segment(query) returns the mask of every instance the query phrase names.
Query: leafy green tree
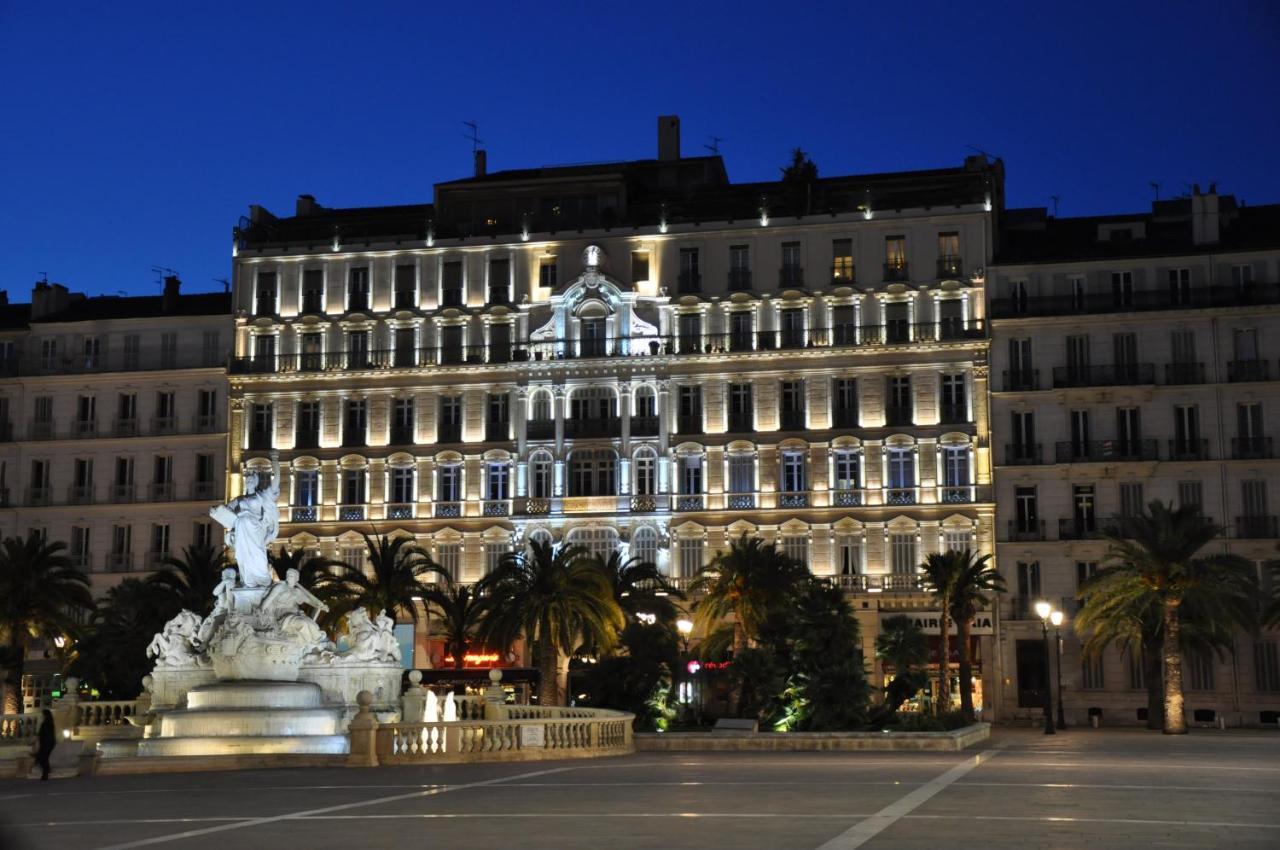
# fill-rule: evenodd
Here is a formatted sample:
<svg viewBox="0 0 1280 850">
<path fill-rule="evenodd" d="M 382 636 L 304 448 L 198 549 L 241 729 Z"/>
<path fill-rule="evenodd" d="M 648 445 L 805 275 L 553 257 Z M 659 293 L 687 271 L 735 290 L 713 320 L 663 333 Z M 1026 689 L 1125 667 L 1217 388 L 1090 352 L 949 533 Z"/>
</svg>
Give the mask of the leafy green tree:
<svg viewBox="0 0 1280 850">
<path fill-rule="evenodd" d="M 72 673 L 91 685 L 108 699 L 132 699 L 140 693 L 142 678 L 151 672 L 153 662 L 146 657 L 146 648 L 155 634 L 161 631 L 165 623 L 181 610 L 179 598 L 170 588 L 135 578 L 126 578 L 119 584 L 109 589 L 99 604 L 83 638 L 77 642 L 78 654 L 70 669 Z"/>
<path fill-rule="evenodd" d="M 612 580 L 581 546 L 555 546 L 547 541 L 533 540 L 525 551 L 506 554 L 491 577 L 491 604 L 480 636 L 491 646 L 509 647 L 521 634 L 535 647 L 540 678 L 539 699 L 542 705 L 562 705 L 565 697 L 560 680 L 560 658 L 571 655 L 579 643 L 586 642 L 603 652 L 611 649 L 625 625 L 625 615 L 615 599 Z"/>
<path fill-rule="evenodd" d="M 473 643 L 482 626 L 490 600 L 486 593 L 489 583 L 488 578 L 469 586 L 456 582 L 447 573 L 440 584 L 426 587 L 421 594 L 425 600 L 429 617 L 434 618 L 433 631 L 435 635 L 444 638 L 447 652 L 452 656 L 454 669 L 461 670 L 464 666 L 466 653 Z"/>
<path fill-rule="evenodd" d="M 839 588 L 824 582 L 811 580 L 796 600 L 790 618 L 791 647 L 789 658 L 790 680 L 783 699 L 787 706 L 786 728 L 809 731 L 831 731 L 861 728 L 868 720 L 869 689 L 865 676 L 858 623 L 848 600 Z"/>
<path fill-rule="evenodd" d="M 990 594 L 1005 592 L 1005 582 L 992 563 L 989 555 L 976 557 L 967 549 L 959 553 L 958 559 L 962 565 L 955 575 L 950 603 L 950 617 L 957 624 L 960 647 L 959 676 L 962 714 L 971 720 L 974 715 L 972 692 L 972 658 L 971 651 L 973 619 L 979 611 L 987 607 L 990 601 Z"/>
<path fill-rule="evenodd" d="M 368 570 L 340 562 L 328 570 L 317 572 L 313 592 L 331 607 L 324 618 L 331 628 L 350 612 L 363 607 L 372 617 L 385 610 L 393 619 L 409 618 L 416 623 L 418 619 L 417 599 L 424 596 L 424 584 L 434 576 L 448 574 L 433 561 L 428 553 L 408 536 L 362 535 L 367 548 Z"/>
<path fill-rule="evenodd" d="M 885 689 L 885 707 L 887 715 L 896 712 L 902 704 L 927 686 L 928 682 L 922 668 L 928 661 L 928 643 L 923 633 L 911 619 L 905 616 L 896 616 L 885 619 L 882 623 L 876 641 L 876 655 L 883 665 L 894 669 L 894 678 Z"/>
<path fill-rule="evenodd" d="M 585 666 L 581 676 L 581 687 L 585 695 L 584 704 L 630 712 L 636 716 L 635 729 L 642 731 L 665 729 L 675 715 L 671 702 L 674 672 L 680 663 L 678 640 L 673 627 L 660 623 L 649 624 L 630 620 L 621 635 L 619 644 L 625 651 L 598 659 L 596 663 Z"/>
<path fill-rule="evenodd" d="M 158 587 L 166 589 L 178 599 L 180 609 L 189 610 L 203 617 L 210 613 L 214 604 L 213 591 L 221 580 L 221 573 L 229 564 L 223 547 L 192 545 L 183 549 L 182 557 L 166 556 L 161 563 L 161 569 L 150 577 L 150 581 Z"/>
<path fill-rule="evenodd" d="M 73 566 L 64 554 L 65 544 L 61 542 L 48 542 L 40 535 L 29 533 L 25 538 L 9 537 L 0 542 L 0 645 L 3 649 L 0 661 L 6 672 L 4 683 L 4 713 L 14 714 L 23 712 L 21 686 L 29 640 L 34 638 L 52 639 L 74 635 L 78 613 L 94 608 L 88 578 Z"/>
<path fill-rule="evenodd" d="M 1127 520 L 1119 534 L 1109 534 L 1108 565 L 1091 580 L 1084 607 L 1099 609 L 1081 613 L 1096 623 L 1115 615 L 1125 620 L 1139 615 L 1154 602 L 1160 617 L 1164 696 L 1164 733 L 1183 734 L 1187 731 L 1184 709 L 1181 655 L 1184 611 L 1194 612 L 1194 619 L 1209 631 L 1256 628 L 1258 585 L 1250 563 L 1237 555 L 1218 553 L 1203 555 L 1198 554 L 1223 531 L 1192 506 L 1173 509 L 1154 500 L 1141 515 Z"/>
</svg>

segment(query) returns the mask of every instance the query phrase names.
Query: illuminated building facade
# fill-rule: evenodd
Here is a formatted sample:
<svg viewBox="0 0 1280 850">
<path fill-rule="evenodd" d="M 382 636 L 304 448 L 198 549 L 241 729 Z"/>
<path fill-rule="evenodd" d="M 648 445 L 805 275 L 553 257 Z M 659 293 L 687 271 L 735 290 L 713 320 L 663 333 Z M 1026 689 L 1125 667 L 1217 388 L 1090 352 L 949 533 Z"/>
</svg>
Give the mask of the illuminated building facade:
<svg viewBox="0 0 1280 850">
<path fill-rule="evenodd" d="M 1045 598 L 1065 611 L 1062 675 L 1067 720 L 1083 724 L 1095 713 L 1105 725 L 1145 720 L 1147 675 L 1141 652 L 1109 651 L 1099 658 L 1084 658 L 1071 624 L 1078 588 L 1105 562 L 1105 535 L 1154 499 L 1180 506 L 1195 505 L 1227 531 L 1215 549 L 1243 556 L 1256 564 L 1266 597 L 1271 587 L 1265 564 L 1277 555 L 1276 485 L 1280 465 L 1271 437 L 1280 418 L 1280 288 L 1280 205 L 1247 207 L 1232 197 L 1196 189 L 1192 197 L 1157 202 L 1150 213 L 1059 220 L 1034 210 L 1008 210 L 989 280 L 992 392 L 999 566 L 1008 583 L 999 652 L 1010 683 L 998 708 L 1002 716 L 1038 714 L 1043 698 L 1044 652 L 1033 602 Z M 1238 634 L 1224 653 L 1185 652 L 1183 674 L 1188 720 L 1204 724 L 1274 724 L 1280 710 L 1280 634 L 1266 629 L 1257 637 Z"/>
<path fill-rule="evenodd" d="M 928 608 L 916 585 L 916 565 L 925 553 L 953 547 L 992 553 L 994 510 L 988 440 L 984 275 L 1003 187 L 1002 168 L 977 157 L 952 170 L 730 184 L 719 156 L 680 158 L 676 119 L 660 122 L 657 160 L 486 173 L 481 151 L 475 177 L 437 185 L 433 205 L 326 210 L 304 195 L 293 217 L 278 218 L 257 206 L 235 236 L 236 355 L 232 367 L 232 477 L 277 449 L 282 460 L 285 541 L 358 562 L 364 557 L 360 531 L 404 532 L 417 538 L 458 580 L 475 581 L 521 542 L 540 537 L 651 560 L 682 584 L 738 534 L 767 538 L 854 594 L 869 652 L 881 610 Z"/>
</svg>

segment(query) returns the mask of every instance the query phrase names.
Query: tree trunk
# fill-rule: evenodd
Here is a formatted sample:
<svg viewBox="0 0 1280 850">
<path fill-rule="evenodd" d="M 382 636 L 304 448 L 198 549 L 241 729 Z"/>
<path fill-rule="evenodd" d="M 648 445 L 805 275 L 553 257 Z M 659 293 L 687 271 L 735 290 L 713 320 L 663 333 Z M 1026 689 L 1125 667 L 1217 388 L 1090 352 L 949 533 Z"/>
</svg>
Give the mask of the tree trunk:
<svg viewBox="0 0 1280 850">
<path fill-rule="evenodd" d="M 23 714 L 22 682 L 25 664 L 25 642 L 20 634 L 15 634 L 9 644 L 8 653 L 12 660 L 12 665 L 6 668 L 4 683 L 4 699 L 3 714 Z"/>
<path fill-rule="evenodd" d="M 1147 695 L 1147 715 L 1146 728 L 1150 730 L 1161 730 L 1163 726 L 1164 710 L 1163 687 L 1163 666 L 1161 660 L 1161 643 L 1157 637 L 1151 636 L 1143 639 L 1141 660 Z"/>
<path fill-rule="evenodd" d="M 464 667 L 466 646 L 465 642 L 454 641 L 451 650 L 454 657 L 454 670 L 462 670 Z"/>
<path fill-rule="evenodd" d="M 958 621 L 959 638 L 961 645 L 959 651 L 959 680 L 961 707 L 961 712 L 966 719 L 973 720 L 974 710 L 972 692 L 972 661 L 970 653 L 972 624 L 972 617 L 967 617 Z"/>
<path fill-rule="evenodd" d="M 735 659 L 740 657 L 742 652 L 747 649 L 748 643 L 746 632 L 739 618 L 734 625 L 733 655 Z M 739 678 L 736 683 L 730 690 L 727 709 L 729 717 L 736 717 L 741 705 L 743 690 L 743 684 Z"/>
<path fill-rule="evenodd" d="M 1164 720 L 1163 733 L 1168 734 L 1186 734 L 1188 730 L 1184 713 L 1184 703 L 1182 685 L 1182 669 L 1179 644 L 1180 616 L 1176 602 L 1166 602 L 1164 609 L 1164 629 L 1162 654 L 1164 673 Z"/>
<path fill-rule="evenodd" d="M 558 649 L 549 638 L 544 637 L 540 640 L 538 649 L 539 657 L 538 663 L 539 675 L 539 704 L 545 706 L 562 705 L 563 703 L 559 688 L 558 667 L 559 654 Z"/>
<path fill-rule="evenodd" d="M 940 628 L 940 655 L 938 669 L 939 675 L 938 700 L 934 708 L 935 715 L 950 710 L 949 675 L 949 654 L 950 644 L 949 637 L 950 619 L 948 613 L 946 601 L 944 600 L 939 620 Z"/>
</svg>

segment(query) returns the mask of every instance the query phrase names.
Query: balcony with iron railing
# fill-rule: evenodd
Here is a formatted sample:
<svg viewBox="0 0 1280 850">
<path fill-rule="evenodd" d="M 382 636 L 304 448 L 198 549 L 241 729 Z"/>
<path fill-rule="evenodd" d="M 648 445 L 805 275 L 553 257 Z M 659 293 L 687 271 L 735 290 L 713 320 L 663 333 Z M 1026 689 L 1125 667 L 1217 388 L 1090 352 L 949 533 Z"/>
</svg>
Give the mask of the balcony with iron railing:
<svg viewBox="0 0 1280 850">
<path fill-rule="evenodd" d="M 1004 391 L 1038 391 L 1040 388 L 1039 369 L 1022 369 L 1020 370 L 1005 370 L 1002 374 L 1002 387 Z"/>
<path fill-rule="evenodd" d="M 1234 527 L 1236 537 L 1242 539 L 1272 539 L 1280 537 L 1280 524 L 1276 515 L 1252 515 L 1236 517 Z"/>
<path fill-rule="evenodd" d="M 1205 382 L 1205 368 L 1203 363 L 1197 362 L 1177 362 L 1165 364 L 1165 384 L 1170 385 L 1178 385 L 1201 384 Z"/>
<path fill-rule="evenodd" d="M 338 505 L 338 519 L 341 521 L 362 521 L 366 519 L 367 515 L 366 505 L 362 503 L 346 503 Z"/>
<path fill-rule="evenodd" d="M 139 426 L 137 418 L 116 418 L 113 423 L 113 436 L 118 437 L 134 437 L 139 435 Z"/>
<path fill-rule="evenodd" d="M 305 506 L 293 506 L 290 511 L 290 517 L 292 522 L 313 522 L 317 521 L 319 514 L 318 507 L 313 505 Z"/>
<path fill-rule="evenodd" d="M 885 425 L 890 427 L 905 426 L 913 425 L 914 413 L 912 406 L 908 405 L 886 405 L 884 409 Z"/>
<path fill-rule="evenodd" d="M 677 279 L 677 294 L 695 294 L 701 292 L 701 274 L 697 272 L 683 271 L 678 274 Z"/>
<path fill-rule="evenodd" d="M 156 502 L 169 501 L 174 500 L 176 494 L 173 482 L 169 481 L 163 482 L 154 482 L 149 485 L 149 493 L 150 501 Z"/>
<path fill-rule="evenodd" d="M 1229 382 L 1254 382 L 1270 380 L 1269 373 L 1269 364 L 1267 360 L 1256 359 L 1230 360 L 1227 365 L 1227 377 Z"/>
<path fill-rule="evenodd" d="M 805 410 L 783 409 L 779 411 L 779 424 L 780 430 L 787 431 L 792 431 L 803 430 L 807 427 Z"/>
<path fill-rule="evenodd" d="M 434 502 L 434 516 L 438 518 L 460 518 L 463 513 L 463 502 L 459 501 L 451 501 L 442 500 Z"/>
<path fill-rule="evenodd" d="M 630 417 L 630 431 L 633 436 L 657 436 L 659 432 L 659 418 L 655 415 L 638 415 Z"/>
<path fill-rule="evenodd" d="M 198 480 L 191 483 L 191 492 L 190 499 L 197 501 L 201 501 L 213 499 L 218 496 L 218 489 L 216 481 L 202 481 Z"/>
<path fill-rule="evenodd" d="M 893 505 L 897 506 L 919 504 L 919 487 L 899 487 L 889 486 L 884 489 L 884 503 L 888 505 Z"/>
<path fill-rule="evenodd" d="M 72 434 L 75 438 L 90 438 L 98 436 L 98 424 L 96 419 L 78 419 L 73 422 Z"/>
<path fill-rule="evenodd" d="M 128 484 L 117 483 L 110 486 L 110 498 L 113 503 L 129 503 L 135 501 L 135 484 Z"/>
<path fill-rule="evenodd" d="M 395 501 L 385 505 L 385 517 L 390 520 L 395 520 L 412 519 L 415 515 L 415 507 L 413 503 L 401 501 Z"/>
<path fill-rule="evenodd" d="M 752 286 L 752 274 L 750 269 L 744 268 L 735 268 L 729 270 L 728 277 L 728 291 L 749 291 Z"/>
<path fill-rule="evenodd" d="M 954 255 L 942 255 L 937 258 L 936 263 L 936 276 L 940 279 L 958 279 L 963 277 L 963 261 L 962 257 Z"/>
<path fill-rule="evenodd" d="M 1197 461 L 1209 459 L 1209 449 L 1208 440 L 1203 438 L 1176 438 L 1168 441 L 1168 459 L 1172 461 Z"/>
<path fill-rule="evenodd" d="M 811 494 L 807 491 L 795 491 L 782 490 L 777 493 L 777 507 L 782 508 L 805 508 L 810 506 L 811 502 Z"/>
<path fill-rule="evenodd" d="M 1108 524 L 1093 515 L 1059 519 L 1058 530 L 1058 540 L 1085 540 L 1102 539 Z"/>
<path fill-rule="evenodd" d="M 856 285 L 856 270 L 854 266 L 850 264 L 836 265 L 830 267 L 830 284 L 832 287 L 843 286 L 852 286 Z"/>
<path fill-rule="evenodd" d="M 273 432 L 268 430 L 261 430 L 251 429 L 248 434 L 248 449 L 255 451 L 267 451 L 273 448 Z"/>
<path fill-rule="evenodd" d="M 621 419 L 613 415 L 595 418 L 583 419 L 574 419 L 570 418 L 564 420 L 564 433 L 566 438 L 570 439 L 593 438 L 608 438 L 621 437 Z"/>
<path fill-rule="evenodd" d="M 26 504 L 29 506 L 46 506 L 52 504 L 52 488 L 47 486 L 36 486 L 27 488 L 27 493 Z"/>
<path fill-rule="evenodd" d="M 1155 384 L 1153 363 L 1130 363 L 1092 366 L 1084 365 L 1053 367 L 1053 380 L 1055 388 L 1071 388 Z"/>
<path fill-rule="evenodd" d="M 1038 316 L 1053 316 L 1192 309 L 1280 304 L 1280 285 L 1268 283 L 1244 287 L 1228 285 L 1202 287 L 1186 291 L 1174 291 L 1167 288 L 1124 292 L 1118 297 L 1114 292 L 1023 297 L 995 298 L 992 302 L 992 319 Z"/>
<path fill-rule="evenodd" d="M 68 491 L 68 503 L 74 505 L 85 505 L 92 504 L 95 499 L 95 487 L 91 484 L 84 485 L 72 485 Z"/>
<path fill-rule="evenodd" d="M 1271 437 L 1259 436 L 1247 436 L 1245 437 L 1235 437 L 1231 439 L 1232 458 L 1237 459 L 1268 459 L 1274 457 Z"/>
<path fill-rule="evenodd" d="M 831 491 L 831 504 L 835 507 L 856 507 L 864 505 L 868 502 L 866 490 L 861 488 L 836 488 Z"/>
<path fill-rule="evenodd" d="M 903 320 L 881 325 L 842 325 L 816 328 L 706 334 L 683 339 L 678 335 L 581 339 L 557 339 L 495 346 L 481 345 L 426 347 L 410 350 L 379 349 L 357 352 L 293 353 L 264 357 L 235 357 L 230 364 L 232 374 L 265 374 L 411 368 L 429 368 L 436 365 L 470 365 L 655 356 L 691 356 L 732 352 L 772 351 L 784 348 L 806 350 L 895 344 L 964 342 L 985 339 L 987 329 L 983 320 L 944 319 L 933 322 L 910 323 Z"/>
<path fill-rule="evenodd" d="M 117 552 L 108 552 L 104 560 L 104 569 L 108 572 L 127 572 L 132 570 L 133 566 L 133 560 L 131 552 Z"/>
<path fill-rule="evenodd" d="M 745 411 L 735 410 L 729 412 L 728 423 L 728 432 L 739 434 L 749 433 L 754 431 L 754 417 L 752 411 Z"/>
<path fill-rule="evenodd" d="M 896 262 L 887 262 L 883 264 L 883 280 L 886 282 L 904 282 L 909 280 L 909 264 L 905 261 L 898 261 Z"/>
<path fill-rule="evenodd" d="M 703 433 L 704 429 L 701 411 L 694 414 L 680 415 L 679 413 L 676 418 L 676 433 L 682 435 L 698 435 Z"/>
<path fill-rule="evenodd" d="M 1043 463 L 1043 452 L 1041 443 L 1016 443 L 1012 444 L 1005 444 L 1004 459 L 1005 465 L 1012 466 L 1023 466 L 1038 465 Z"/>
<path fill-rule="evenodd" d="M 1046 540 L 1045 521 L 1040 519 L 1020 520 L 1015 520 L 1008 521 L 1007 532 L 1007 540 L 1011 542 L 1034 542 Z"/>
<path fill-rule="evenodd" d="M 441 421 L 437 423 L 437 429 L 436 442 L 441 443 L 457 443 L 462 441 L 462 426 L 461 422 Z"/>
<path fill-rule="evenodd" d="M 832 407 L 832 413 L 831 420 L 833 428 L 855 428 L 859 427 L 859 410 L 855 407 Z"/>
<path fill-rule="evenodd" d="M 526 421 L 526 438 L 532 440 L 546 440 L 555 439 L 555 420 L 541 420 L 531 419 Z"/>
<path fill-rule="evenodd" d="M 485 437 L 486 441 L 495 442 L 504 442 L 511 440 L 511 431 L 510 422 L 506 420 L 486 420 L 485 425 Z"/>
<path fill-rule="evenodd" d="M 939 424 L 946 425 L 957 425 L 968 424 L 973 422 L 967 404 L 942 404 L 939 408 Z"/>
<path fill-rule="evenodd" d="M 698 494 L 678 494 L 673 497 L 674 503 L 674 510 L 679 512 L 690 511 L 700 511 L 705 509 L 705 496 Z"/>
<path fill-rule="evenodd" d="M 173 416 L 155 416 L 152 420 L 152 428 L 151 433 L 154 435 L 169 435 L 177 433 L 177 419 Z"/>
<path fill-rule="evenodd" d="M 792 266 L 784 266 L 779 269 L 779 288 L 804 288 L 804 275 L 802 267 Z"/>
<path fill-rule="evenodd" d="M 1055 463 L 1113 462 L 1111 461 L 1153 461 L 1158 459 L 1158 441 L 1154 439 L 1136 439 L 1130 440 L 1074 441 L 1060 441 L 1055 443 Z"/>
<path fill-rule="evenodd" d="M 916 575 L 906 574 L 872 575 L 865 574 L 842 574 L 821 578 L 844 592 L 865 593 L 917 593 L 923 590 L 922 578 Z"/>
</svg>

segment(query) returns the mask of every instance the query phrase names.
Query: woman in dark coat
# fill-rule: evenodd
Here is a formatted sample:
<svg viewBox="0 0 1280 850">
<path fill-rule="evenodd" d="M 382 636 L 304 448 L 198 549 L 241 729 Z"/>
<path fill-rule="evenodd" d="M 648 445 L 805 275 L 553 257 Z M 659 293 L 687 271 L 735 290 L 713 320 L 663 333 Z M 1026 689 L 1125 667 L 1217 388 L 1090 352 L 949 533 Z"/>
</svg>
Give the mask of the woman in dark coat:
<svg viewBox="0 0 1280 850">
<path fill-rule="evenodd" d="M 52 712 L 48 709 L 43 709 L 43 718 L 38 730 L 36 760 L 41 769 L 41 780 L 47 780 L 50 772 L 50 756 L 57 743 L 56 734 Z"/>
</svg>

